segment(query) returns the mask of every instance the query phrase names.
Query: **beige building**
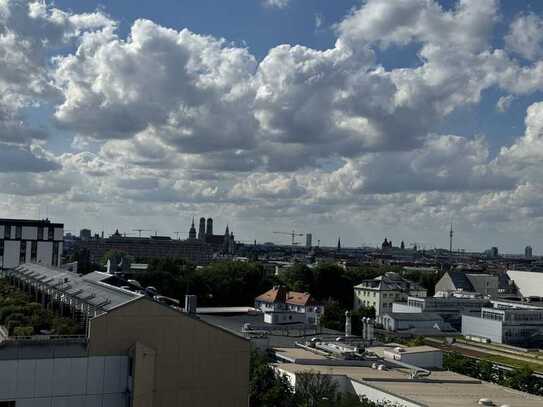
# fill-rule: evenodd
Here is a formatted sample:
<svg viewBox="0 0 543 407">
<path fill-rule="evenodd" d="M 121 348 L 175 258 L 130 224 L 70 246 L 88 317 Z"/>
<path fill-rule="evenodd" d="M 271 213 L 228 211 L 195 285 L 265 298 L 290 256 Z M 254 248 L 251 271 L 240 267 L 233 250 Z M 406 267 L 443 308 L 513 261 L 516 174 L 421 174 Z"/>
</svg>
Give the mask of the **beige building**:
<svg viewBox="0 0 543 407">
<path fill-rule="evenodd" d="M 374 307 L 377 316 L 392 312 L 392 303 L 406 301 L 408 296 L 425 297 L 427 292 L 425 289 L 418 284 L 410 281 L 393 272 L 388 272 L 374 279 L 366 280 L 354 287 L 354 300 L 353 309 L 366 308 Z"/>
<path fill-rule="evenodd" d="M 59 310 L 66 316 L 71 315 L 80 321 L 88 334 L 78 337 L 8 338 L 0 348 L 0 380 L 10 380 L 9 386 L 0 386 L 0 402 L 11 402 L 15 405 L 49 406 L 53 405 L 95 407 L 182 407 L 247 406 L 249 397 L 249 372 L 250 342 L 246 339 L 205 322 L 179 309 L 161 304 L 144 295 L 113 285 L 115 277 L 96 272 L 84 276 L 34 264 L 25 264 L 5 272 L 5 277 L 32 296 L 47 309 Z M 15 369 L 28 372 L 23 375 L 12 375 Z"/>
</svg>

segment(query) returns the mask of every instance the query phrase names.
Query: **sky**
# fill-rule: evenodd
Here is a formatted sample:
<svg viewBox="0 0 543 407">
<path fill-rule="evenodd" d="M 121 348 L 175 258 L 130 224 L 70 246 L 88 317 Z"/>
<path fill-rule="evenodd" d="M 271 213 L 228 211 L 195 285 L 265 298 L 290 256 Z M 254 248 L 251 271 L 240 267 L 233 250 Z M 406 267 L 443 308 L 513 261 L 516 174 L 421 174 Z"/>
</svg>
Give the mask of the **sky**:
<svg viewBox="0 0 543 407">
<path fill-rule="evenodd" d="M 76 235 L 83 226 L 107 234 L 147 229 L 162 235 L 187 234 L 192 217 L 214 217 L 216 234 L 229 225 L 239 241 L 288 243 L 291 237 L 273 231 L 309 233 L 323 245 L 335 245 L 339 236 L 343 246 L 377 245 L 385 238 L 429 248 L 448 247 L 448 231 L 452 222 L 455 233 L 454 248 L 480 251 L 497 245 L 503 253 L 520 253 L 530 244 L 537 255 L 543 253 L 543 2 L 536 0 L 204 0 L 194 1 L 68 0 L 44 1 L 0 0 L 0 217 L 51 218 Z"/>
</svg>

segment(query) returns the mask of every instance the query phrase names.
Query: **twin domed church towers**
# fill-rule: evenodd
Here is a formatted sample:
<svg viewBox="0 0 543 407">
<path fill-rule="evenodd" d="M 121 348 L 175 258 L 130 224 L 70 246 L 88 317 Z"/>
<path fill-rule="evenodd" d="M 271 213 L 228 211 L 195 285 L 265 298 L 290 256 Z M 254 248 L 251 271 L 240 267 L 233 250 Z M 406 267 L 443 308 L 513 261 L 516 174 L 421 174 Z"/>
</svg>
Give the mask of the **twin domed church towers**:
<svg viewBox="0 0 543 407">
<path fill-rule="evenodd" d="M 198 234 L 196 233 L 194 217 L 189 232 L 189 240 L 200 240 L 213 246 L 215 250 L 228 254 L 233 254 L 235 247 L 234 233 L 229 231 L 229 227 L 226 225 L 225 235 L 213 235 L 213 218 L 208 218 L 207 220 L 202 216 L 199 221 L 199 227 Z"/>
</svg>

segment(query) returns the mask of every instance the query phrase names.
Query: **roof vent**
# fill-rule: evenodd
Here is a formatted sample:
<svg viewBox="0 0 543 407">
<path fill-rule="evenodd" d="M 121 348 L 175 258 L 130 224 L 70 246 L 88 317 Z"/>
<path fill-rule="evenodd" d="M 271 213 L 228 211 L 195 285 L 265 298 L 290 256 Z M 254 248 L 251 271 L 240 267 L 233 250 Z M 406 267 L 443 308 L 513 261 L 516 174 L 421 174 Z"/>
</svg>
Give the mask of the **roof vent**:
<svg viewBox="0 0 543 407">
<path fill-rule="evenodd" d="M 485 398 L 480 398 L 478 402 L 479 405 L 488 406 L 493 406 L 495 405 L 491 399 Z"/>
</svg>

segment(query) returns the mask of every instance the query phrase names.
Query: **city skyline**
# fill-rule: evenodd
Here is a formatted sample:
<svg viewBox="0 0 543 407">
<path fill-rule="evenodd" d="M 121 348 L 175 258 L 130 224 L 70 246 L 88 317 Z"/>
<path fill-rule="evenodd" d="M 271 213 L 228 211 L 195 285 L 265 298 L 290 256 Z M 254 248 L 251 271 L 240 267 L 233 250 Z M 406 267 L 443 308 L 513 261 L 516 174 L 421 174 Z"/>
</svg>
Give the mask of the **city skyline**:
<svg viewBox="0 0 543 407">
<path fill-rule="evenodd" d="M 529 244 L 537 255 L 543 244 L 543 221 L 541 163 L 543 152 L 543 2 L 524 1 L 348 0 L 343 2 L 286 0 L 177 2 L 170 0 L 155 4 L 145 2 L 61 0 L 53 2 L 11 0 L 0 2 L 0 58 L 5 69 L 0 72 L 0 218 L 50 218 L 64 223 L 75 235 L 84 227 L 101 232 L 147 228 L 169 235 L 188 230 L 193 216 L 214 217 L 220 234 L 228 223 L 240 241 L 282 242 L 272 231 L 296 231 L 313 234 L 313 243 L 334 247 L 339 236 L 343 246 L 374 245 L 384 239 L 448 248 L 451 221 L 455 231 L 453 248 L 482 251 L 496 245 L 504 253 L 522 253 Z"/>
</svg>

